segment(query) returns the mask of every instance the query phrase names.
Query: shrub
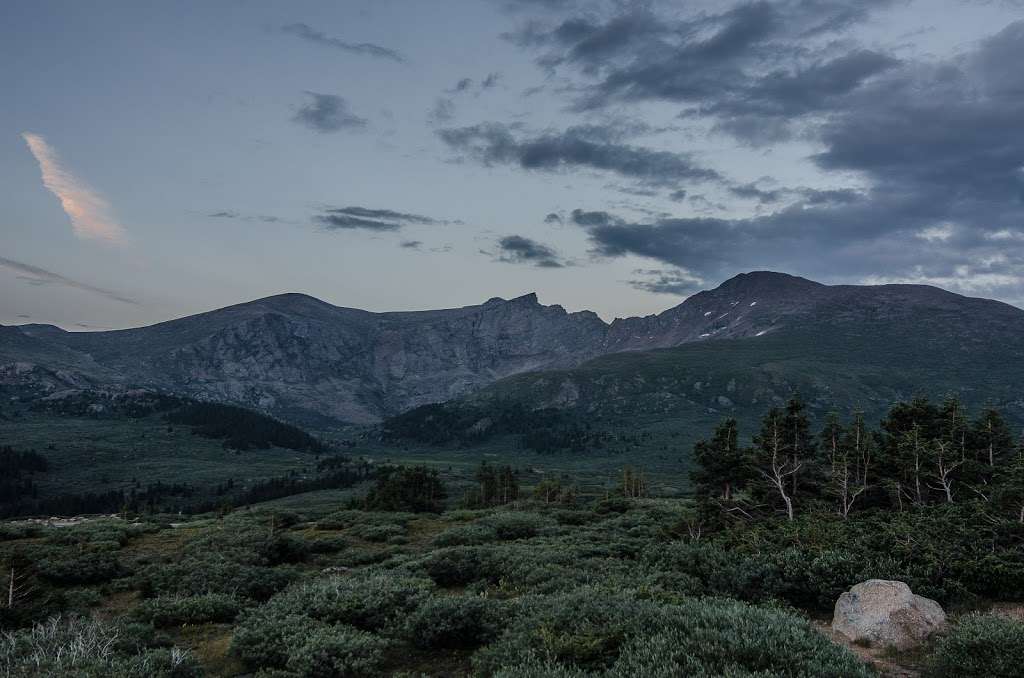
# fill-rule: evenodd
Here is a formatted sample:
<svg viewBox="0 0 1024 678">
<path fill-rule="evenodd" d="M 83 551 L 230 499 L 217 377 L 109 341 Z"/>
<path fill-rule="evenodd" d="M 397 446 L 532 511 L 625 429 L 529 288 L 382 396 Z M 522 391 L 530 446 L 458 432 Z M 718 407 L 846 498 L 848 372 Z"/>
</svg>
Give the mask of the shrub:
<svg viewBox="0 0 1024 678">
<path fill-rule="evenodd" d="M 385 651 L 391 644 L 389 640 L 343 625 L 335 625 L 314 630 L 290 656 L 287 663 L 287 669 L 307 678 L 342 678 L 379 675 Z"/>
<path fill-rule="evenodd" d="M 288 661 L 292 650 L 302 644 L 303 639 L 325 624 L 302 614 L 288 614 L 263 606 L 248 613 L 234 631 L 230 650 L 251 668 L 284 668 Z"/>
<path fill-rule="evenodd" d="M 402 527 L 395 525 L 374 525 L 358 525 L 351 530 L 351 534 L 367 541 L 380 543 L 388 541 L 394 537 L 404 536 L 405 531 Z"/>
<path fill-rule="evenodd" d="M 530 676 L 561 676 L 598 675 L 622 677 L 642 675 L 670 676 L 681 675 L 708 678 L 715 676 L 767 676 L 784 675 L 796 678 L 867 678 L 874 674 L 852 654 L 826 639 L 801 618 L 782 612 L 752 607 L 741 603 L 710 599 L 689 600 L 677 605 L 666 605 L 621 594 L 609 594 L 593 589 L 583 589 L 572 594 L 533 599 L 525 602 L 523 612 L 500 639 L 478 651 L 472 659 L 477 675 Z"/>
<path fill-rule="evenodd" d="M 534 537 L 541 528 L 552 523 L 541 515 L 534 513 L 502 512 L 484 518 L 481 522 L 484 525 L 492 528 L 501 540 L 514 540 Z"/>
<path fill-rule="evenodd" d="M 212 554 L 207 559 L 187 558 L 177 562 L 153 564 L 142 569 L 137 576 L 139 588 L 144 596 L 149 597 L 161 595 L 180 595 L 189 596 L 214 593 L 233 595 L 258 600 L 265 600 L 295 580 L 297 572 L 287 566 L 271 567 L 243 565 Z"/>
<path fill-rule="evenodd" d="M 413 643 L 425 648 L 474 648 L 493 640 L 504 627 L 509 612 L 508 605 L 500 601 L 471 595 L 467 596 L 433 597 L 422 604 L 407 619 L 404 626 L 405 635 Z"/>
<path fill-rule="evenodd" d="M 965 678 L 982 677 L 998 678 L 1020 676 L 1024 662 L 1024 623 L 993 615 L 974 614 L 963 618 L 954 626 L 949 635 L 939 641 L 934 652 L 931 674 L 935 676 Z"/>
<path fill-rule="evenodd" d="M 105 583 L 125 574 L 117 561 L 116 553 L 108 551 L 81 551 L 66 547 L 52 552 L 37 563 L 37 569 L 40 576 L 55 584 L 63 586 Z"/>
<path fill-rule="evenodd" d="M 437 584 L 442 587 L 463 586 L 479 580 L 493 578 L 494 570 L 488 556 L 490 552 L 476 547 L 455 547 L 433 552 L 419 563 L 425 573 Z"/>
<path fill-rule="evenodd" d="M 238 597 L 215 593 L 185 597 L 161 597 L 145 601 L 134 611 L 135 616 L 159 628 L 189 624 L 198 624 L 216 622 L 231 622 L 237 617 L 244 605 Z"/>
<path fill-rule="evenodd" d="M 438 547 L 473 545 L 480 545 L 498 540 L 498 533 L 494 528 L 488 525 L 470 524 L 450 528 L 439 534 L 433 539 L 432 544 Z"/>
<path fill-rule="evenodd" d="M 355 576 L 332 576 L 296 585 L 278 594 L 263 607 L 269 612 L 281 615 L 292 614 L 303 614 L 317 620 L 332 624 L 343 623 L 367 630 L 377 630 L 389 626 L 401 617 L 412 612 L 430 593 L 432 585 L 428 580 L 383 573 Z"/>
</svg>

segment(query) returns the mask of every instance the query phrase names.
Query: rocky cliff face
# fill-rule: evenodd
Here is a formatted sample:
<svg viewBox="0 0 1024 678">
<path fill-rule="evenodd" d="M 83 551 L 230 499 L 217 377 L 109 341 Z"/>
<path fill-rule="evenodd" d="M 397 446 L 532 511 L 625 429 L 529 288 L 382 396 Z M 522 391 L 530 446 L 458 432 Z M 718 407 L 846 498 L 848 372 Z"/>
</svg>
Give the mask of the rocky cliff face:
<svg viewBox="0 0 1024 678">
<path fill-rule="evenodd" d="M 3 328 L 7 333 L 0 336 L 0 355 L 23 362 L 47 363 L 47 349 L 53 360 L 98 382 L 153 386 L 184 394 L 235 402 L 302 419 L 323 418 L 359 423 L 370 422 L 415 406 L 459 396 L 508 375 L 526 371 L 571 366 L 598 354 L 607 327 L 593 312 L 568 313 L 559 306 L 542 306 L 533 294 L 511 300 L 493 299 L 481 305 L 451 310 L 376 314 L 333 306 L 303 295 L 287 294 L 143 328 L 113 332 L 69 333 L 50 327 Z"/>
<path fill-rule="evenodd" d="M 1024 311 L 998 302 L 967 298 L 924 286 L 828 286 L 785 274 L 758 272 L 735 277 L 714 290 L 699 293 L 660 315 L 616 320 L 609 325 L 591 312 L 567 313 L 561 306 L 543 306 L 533 294 L 509 300 L 496 298 L 475 306 L 435 311 L 376 313 L 334 306 L 305 295 L 285 294 L 142 328 L 108 332 L 67 332 L 51 326 L 0 327 L 0 376 L 0 383 L 31 380 L 34 373 L 51 375 L 38 383 L 47 390 L 85 384 L 159 387 L 180 394 L 234 402 L 307 423 L 320 421 L 373 422 L 419 405 L 452 399 L 518 373 L 572 367 L 603 354 L 671 347 L 689 343 L 762 336 L 809 325 L 842 325 L 845 332 L 862 324 L 880 323 L 914 332 L 927 333 L 955 334 L 964 342 L 1001 342 L 1019 345 L 1024 334 Z"/>
</svg>

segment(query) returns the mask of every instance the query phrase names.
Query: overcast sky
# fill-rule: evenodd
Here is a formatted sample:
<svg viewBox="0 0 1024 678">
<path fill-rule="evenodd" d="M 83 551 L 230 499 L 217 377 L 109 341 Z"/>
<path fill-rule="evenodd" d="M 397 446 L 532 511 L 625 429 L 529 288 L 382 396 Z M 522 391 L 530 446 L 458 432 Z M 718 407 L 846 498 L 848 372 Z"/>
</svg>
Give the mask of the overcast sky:
<svg viewBox="0 0 1024 678">
<path fill-rule="evenodd" d="M 0 15 L 0 323 L 48 322 L 76 330 L 135 326 L 286 291 L 304 292 L 338 305 L 382 311 L 450 307 L 537 291 L 542 302 L 595 311 L 605 318 L 653 313 L 743 271 L 771 268 L 831 283 L 922 282 L 1024 306 L 1024 4 L 1011 0 L 783 0 L 754 3 L 554 0 L 357 0 L 322 2 L 64 2 L 5 0 Z"/>
</svg>

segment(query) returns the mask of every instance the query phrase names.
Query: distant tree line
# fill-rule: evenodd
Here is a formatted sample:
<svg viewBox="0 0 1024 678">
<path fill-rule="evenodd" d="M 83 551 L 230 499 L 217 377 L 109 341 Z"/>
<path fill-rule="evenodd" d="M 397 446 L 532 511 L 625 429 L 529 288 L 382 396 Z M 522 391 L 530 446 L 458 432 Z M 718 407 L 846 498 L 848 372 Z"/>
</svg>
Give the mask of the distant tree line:
<svg viewBox="0 0 1024 678">
<path fill-rule="evenodd" d="M 365 498 L 353 500 L 350 505 L 353 508 L 376 511 L 430 512 L 437 513 L 443 511 L 447 497 L 447 491 L 436 469 L 430 469 L 424 466 L 408 467 L 400 465 L 380 468 L 377 472 L 376 483 L 368 492 Z"/>
<path fill-rule="evenodd" d="M 825 507 L 843 518 L 870 507 L 901 511 L 932 505 L 977 502 L 996 512 L 1024 523 L 1024 443 L 1015 439 L 1000 412 L 989 407 L 971 419 L 959 400 L 951 397 L 937 404 L 921 397 L 892 407 L 877 429 L 869 428 L 861 412 L 854 412 L 846 423 L 835 413 L 830 414 L 819 431 L 812 432 L 806 409 L 799 397 L 793 397 L 784 408 L 771 408 L 765 415 L 751 445 L 744 446 L 736 419 L 725 419 L 708 439 L 699 441 L 693 450 L 697 468 L 691 473 L 702 515 L 713 522 L 781 514 L 792 521 L 798 512 Z"/>
<path fill-rule="evenodd" d="M 496 401 L 482 405 L 467 405 L 462 403 L 431 404 L 418 407 L 390 419 L 382 426 L 381 433 L 383 439 L 390 442 L 408 440 L 431 445 L 450 445 L 468 446 L 501 435 L 518 435 L 520 447 L 541 453 L 552 453 L 562 451 L 580 451 L 603 448 L 611 438 L 607 433 L 594 430 L 590 424 L 576 420 L 570 414 L 553 408 L 531 409 L 521 402 L 511 401 Z"/>
<path fill-rule="evenodd" d="M 1 446 L 0 451 L 0 514 L 5 517 L 15 514 L 20 506 L 33 500 L 38 496 L 38 489 L 35 483 L 36 474 L 45 473 L 49 467 L 46 458 L 34 451 L 18 451 L 9 446 Z"/>
<path fill-rule="evenodd" d="M 254 411 L 239 407 L 216 403 L 192 402 L 166 413 L 165 418 L 169 423 L 190 426 L 195 434 L 214 439 L 223 439 L 223 447 L 241 450 L 266 449 L 274 446 L 305 452 L 322 453 L 327 451 L 327 447 L 318 439 L 299 428 Z"/>
</svg>

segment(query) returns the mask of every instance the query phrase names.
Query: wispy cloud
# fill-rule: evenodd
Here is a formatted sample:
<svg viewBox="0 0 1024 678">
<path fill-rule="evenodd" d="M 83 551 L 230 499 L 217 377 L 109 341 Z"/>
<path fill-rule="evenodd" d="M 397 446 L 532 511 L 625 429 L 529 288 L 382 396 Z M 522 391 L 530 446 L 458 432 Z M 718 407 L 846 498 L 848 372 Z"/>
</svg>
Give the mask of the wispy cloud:
<svg viewBox="0 0 1024 678">
<path fill-rule="evenodd" d="M 60 200 L 63 209 L 70 219 L 75 233 L 78 237 L 104 240 L 114 243 L 122 243 L 125 239 L 124 228 L 111 216 L 109 203 L 101 196 L 81 181 L 62 165 L 56 152 L 41 135 L 25 131 L 22 135 L 40 167 L 44 186 Z"/>
<path fill-rule="evenodd" d="M 360 229 L 374 231 L 397 231 L 408 225 L 414 224 L 421 225 L 438 225 L 461 224 L 460 221 L 439 220 L 419 214 L 409 213 L 388 209 L 369 208 L 357 206 L 324 209 L 324 213 L 313 218 L 325 229 L 331 231 Z"/>
<path fill-rule="evenodd" d="M 342 51 L 350 53 L 386 59 L 402 63 L 408 61 L 403 55 L 395 50 L 372 43 L 355 43 L 344 41 L 338 38 L 328 36 L 304 23 L 294 23 L 281 27 L 282 32 L 288 33 L 310 42 Z"/>
<path fill-rule="evenodd" d="M 0 256 L 0 266 L 16 273 L 20 279 L 31 285 L 46 285 L 55 284 L 96 294 L 118 302 L 133 305 L 138 305 L 139 301 L 116 292 L 77 281 L 39 267 L 9 259 Z"/>
</svg>

